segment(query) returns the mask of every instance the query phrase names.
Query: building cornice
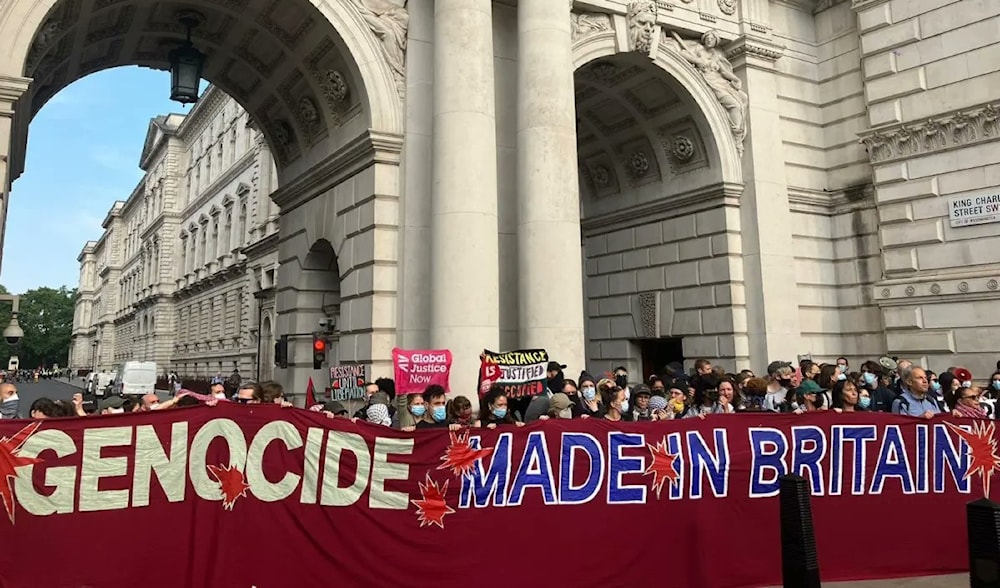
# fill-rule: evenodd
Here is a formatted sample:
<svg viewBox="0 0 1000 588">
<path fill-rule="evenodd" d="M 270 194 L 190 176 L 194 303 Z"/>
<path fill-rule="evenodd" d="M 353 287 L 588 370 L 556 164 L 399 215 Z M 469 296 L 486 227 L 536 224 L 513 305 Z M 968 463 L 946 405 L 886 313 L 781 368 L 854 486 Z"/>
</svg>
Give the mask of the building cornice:
<svg viewBox="0 0 1000 588">
<path fill-rule="evenodd" d="M 279 232 L 274 232 L 242 249 L 242 253 L 246 256 L 248 260 L 255 259 L 263 256 L 276 250 L 279 240 Z"/>
<path fill-rule="evenodd" d="M 403 135 L 376 132 L 369 130 L 347 143 L 335 153 L 300 175 L 290 183 L 274 192 L 272 198 L 284 215 L 315 196 L 339 184 L 373 164 L 399 165 L 403 141 Z"/>
<path fill-rule="evenodd" d="M 891 0 L 852 0 L 852 4 L 851 8 L 856 11 L 860 11 L 882 4 L 889 2 Z"/>
<path fill-rule="evenodd" d="M 972 144 L 994 141 L 1000 138 L 1000 102 L 992 102 L 971 108 L 956 110 L 921 121 L 889 125 L 859 133 L 860 141 L 865 147 L 872 163 L 880 163 L 927 153 L 956 149 Z"/>
<path fill-rule="evenodd" d="M 256 162 L 259 151 L 259 147 L 254 147 L 227 169 L 225 173 L 212 182 L 196 199 L 187 205 L 181 213 L 181 218 L 186 221 L 197 211 L 217 196 L 222 190 L 227 185 L 248 169 Z"/>
<path fill-rule="evenodd" d="M 768 40 L 756 37 L 743 36 L 726 45 L 725 54 L 730 61 L 734 61 L 740 58 L 751 57 L 755 57 L 768 62 L 774 62 L 784 55 L 785 47 L 772 42 Z"/>
<path fill-rule="evenodd" d="M 626 208 L 613 213 L 584 219 L 581 224 L 584 236 L 604 233 L 691 214 L 699 211 L 717 208 L 721 206 L 739 206 L 739 199 L 743 191 L 743 185 L 725 183 L 718 183 L 711 185 L 669 196 L 656 201 Z"/>
<path fill-rule="evenodd" d="M 940 303 L 945 302 L 969 302 L 977 300 L 997 300 L 1000 296 L 1000 268 L 994 267 L 981 270 L 932 275 L 916 275 L 879 281 L 873 287 L 873 297 L 880 307 L 905 305 L 910 306 L 931 301 Z"/>
<path fill-rule="evenodd" d="M 194 136 L 198 135 L 211 120 L 218 106 L 225 102 L 230 97 L 213 85 L 209 85 L 201 97 L 179 126 L 177 130 L 177 135 L 186 141 Z"/>
<path fill-rule="evenodd" d="M 790 208 L 793 212 L 799 212 L 829 216 L 836 216 L 846 211 L 868 209 L 875 207 L 874 188 L 871 184 L 864 184 L 837 191 L 821 191 L 802 188 L 788 187 L 788 200 Z"/>
</svg>

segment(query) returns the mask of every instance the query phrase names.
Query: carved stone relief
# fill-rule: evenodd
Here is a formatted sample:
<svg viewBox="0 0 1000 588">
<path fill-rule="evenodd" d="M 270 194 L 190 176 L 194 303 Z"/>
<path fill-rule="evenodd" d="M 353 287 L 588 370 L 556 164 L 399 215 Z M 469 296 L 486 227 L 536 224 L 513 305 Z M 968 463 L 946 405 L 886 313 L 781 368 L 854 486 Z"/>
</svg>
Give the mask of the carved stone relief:
<svg viewBox="0 0 1000 588">
<path fill-rule="evenodd" d="M 406 7 L 407 0 L 352 0 L 353 4 L 357 7 L 373 32 L 381 43 L 384 56 L 393 73 L 398 92 L 401 97 L 405 95 L 405 60 L 409 17 Z"/>
<path fill-rule="evenodd" d="M 657 130 L 660 146 L 669 164 L 674 175 L 690 172 L 708 166 L 708 158 L 701 135 L 695 122 L 689 116 L 678 121 L 672 122 Z"/>
<path fill-rule="evenodd" d="M 718 4 L 720 9 L 724 14 L 729 15 L 733 15 L 736 10 L 736 0 L 718 0 Z"/>
<path fill-rule="evenodd" d="M 619 189 L 614 162 L 606 152 L 601 151 L 587 156 L 581 156 L 580 161 L 581 176 L 594 197 L 599 198 L 619 193 Z"/>
<path fill-rule="evenodd" d="M 53 44 L 56 38 L 62 30 L 62 26 L 60 21 L 50 17 L 43 25 L 36 36 L 34 42 L 29 51 L 26 63 L 26 75 L 31 76 L 47 51 Z"/>
<path fill-rule="evenodd" d="M 302 97 L 299 101 L 299 118 L 308 126 L 316 126 L 320 121 L 320 117 L 315 102 L 308 97 Z"/>
<path fill-rule="evenodd" d="M 742 82 L 734 72 L 732 65 L 724 53 L 719 47 L 719 38 L 716 32 L 710 30 L 703 34 L 700 41 L 682 39 L 676 32 L 670 32 L 673 39 L 664 44 L 671 50 L 676 52 L 693 65 L 726 111 L 739 154 L 742 155 L 747 130 L 745 117 L 748 104 L 748 95 L 742 91 Z"/>
<path fill-rule="evenodd" d="M 657 3 L 652 0 L 634 0 L 628 5 L 627 14 L 627 19 L 629 32 L 630 50 L 648 54 L 651 50 L 653 41 L 657 26 Z"/>
<path fill-rule="evenodd" d="M 694 154 L 694 145 L 691 139 L 685 136 L 679 135 L 673 138 L 671 142 L 671 155 L 678 161 L 682 163 L 690 161 Z"/>
<path fill-rule="evenodd" d="M 621 164 L 631 187 L 638 187 L 656 181 L 660 178 L 659 167 L 655 153 L 646 138 L 639 138 L 621 145 L 616 149 L 621 158 Z"/>
<path fill-rule="evenodd" d="M 572 32 L 572 41 L 576 41 L 601 32 L 612 30 L 612 22 L 609 15 L 600 13 L 593 13 L 571 12 Z"/>
<path fill-rule="evenodd" d="M 987 105 L 957 112 L 937 118 L 928 119 L 920 123 L 899 125 L 892 128 L 877 130 L 863 136 L 860 141 L 864 144 L 873 163 L 930 152 L 953 146 L 980 142 L 1000 137 L 1000 104 L 987 104 Z"/>
</svg>

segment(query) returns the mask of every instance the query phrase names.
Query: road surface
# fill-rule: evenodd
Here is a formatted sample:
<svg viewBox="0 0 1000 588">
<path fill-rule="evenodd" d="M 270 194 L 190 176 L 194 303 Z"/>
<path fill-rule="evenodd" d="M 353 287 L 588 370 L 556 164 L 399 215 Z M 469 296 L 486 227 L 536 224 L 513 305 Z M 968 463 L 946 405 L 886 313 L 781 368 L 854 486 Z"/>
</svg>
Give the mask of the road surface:
<svg viewBox="0 0 1000 588">
<path fill-rule="evenodd" d="M 31 404 L 38 398 L 47 397 L 53 400 L 71 400 L 74 394 L 82 391 L 86 381 L 78 378 L 70 380 L 60 378 L 47 380 L 41 379 L 37 382 L 24 382 L 16 384 L 20 401 L 19 409 L 23 418 L 28 418 Z M 157 391 L 161 401 L 170 397 L 169 393 Z M 85 400 L 91 400 L 90 396 L 85 396 Z"/>
</svg>

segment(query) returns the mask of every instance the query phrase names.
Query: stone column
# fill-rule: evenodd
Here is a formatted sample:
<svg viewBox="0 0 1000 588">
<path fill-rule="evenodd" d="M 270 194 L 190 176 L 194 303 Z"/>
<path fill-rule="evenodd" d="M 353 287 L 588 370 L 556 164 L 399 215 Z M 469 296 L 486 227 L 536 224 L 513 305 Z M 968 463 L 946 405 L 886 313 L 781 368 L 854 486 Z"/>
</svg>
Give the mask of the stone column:
<svg viewBox="0 0 1000 588">
<path fill-rule="evenodd" d="M 582 262 L 575 103 L 570 10 L 568 3 L 555 0 L 521 0 L 518 6 L 518 108 L 517 131 L 518 155 L 518 237 L 520 344 L 526 348 L 545 348 L 553 358 L 575 370 L 583 369 L 585 358 Z"/>
<path fill-rule="evenodd" d="M 795 259 L 782 138 L 774 63 L 781 49 L 763 41 L 744 40 L 749 48 L 732 62 L 737 73 L 744 81 L 744 91 L 749 95 L 749 104 L 746 114 L 748 128 L 743 159 L 745 189 L 741 199 L 741 224 L 748 324 L 750 366 L 759 373 L 773 360 L 794 361 L 802 351 L 799 344 L 801 337 L 796 282 Z"/>
<path fill-rule="evenodd" d="M 496 142 L 492 0 L 437 0 L 435 5 L 434 70 L 435 74 L 432 213 L 432 305 L 430 338 L 432 347 L 451 349 L 454 355 L 450 390 L 475 398 L 479 354 L 485 348 L 495 348 L 499 342 L 499 288 Z"/>
<path fill-rule="evenodd" d="M 10 187 L 13 180 L 11 170 L 11 155 L 18 151 L 12 143 L 17 135 L 15 121 L 15 105 L 28 88 L 31 80 L 27 78 L 0 76 L 0 260 L 3 252 Z"/>
</svg>

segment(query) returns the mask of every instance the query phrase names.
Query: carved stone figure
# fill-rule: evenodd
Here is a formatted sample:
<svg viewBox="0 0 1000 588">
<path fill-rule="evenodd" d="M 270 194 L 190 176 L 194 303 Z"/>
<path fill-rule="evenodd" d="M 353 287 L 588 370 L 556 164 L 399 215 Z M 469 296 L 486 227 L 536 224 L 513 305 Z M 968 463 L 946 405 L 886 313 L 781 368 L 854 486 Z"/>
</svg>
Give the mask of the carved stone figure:
<svg viewBox="0 0 1000 588">
<path fill-rule="evenodd" d="M 572 30 L 572 40 L 575 41 L 596 33 L 611 30 L 611 20 L 609 15 L 598 13 L 579 13 L 571 12 Z"/>
<path fill-rule="evenodd" d="M 981 114 L 983 129 L 983 135 L 986 137 L 992 137 L 1000 134 L 1000 123 L 998 123 L 998 119 L 1000 119 L 1000 110 L 999 110 L 991 104 L 985 107 Z"/>
<path fill-rule="evenodd" d="M 634 0 L 628 5 L 627 16 L 630 44 L 630 50 L 648 54 L 651 49 L 656 28 L 657 12 L 657 3 L 653 0 Z"/>
<path fill-rule="evenodd" d="M 720 9 L 724 14 L 729 15 L 733 15 L 736 10 L 736 0 L 718 0 L 718 4 Z"/>
<path fill-rule="evenodd" d="M 393 73 L 397 88 L 401 96 L 405 93 L 405 58 L 409 17 L 406 7 L 406 0 L 353 0 L 371 29 L 381 42 L 384 55 Z"/>
<path fill-rule="evenodd" d="M 718 35 L 713 31 L 706 31 L 699 42 L 683 39 L 674 32 L 670 33 L 676 42 L 676 50 L 696 68 L 721 104 L 727 111 L 732 132 L 736 141 L 738 152 L 742 154 L 744 141 L 747 132 L 745 115 L 748 104 L 748 96 L 742 89 L 742 82 L 734 72 L 732 66 L 720 48 Z"/>
<path fill-rule="evenodd" d="M 29 52 L 26 62 L 26 68 L 29 75 L 34 72 L 39 64 L 41 59 L 53 44 L 61 29 L 61 22 L 51 18 L 46 20 L 37 34 Z"/>
<path fill-rule="evenodd" d="M 342 102 L 346 99 L 349 92 L 349 87 L 343 75 L 338 71 L 328 70 L 323 81 L 323 90 L 331 100 L 333 104 L 338 104 Z"/>
<path fill-rule="evenodd" d="M 320 119 L 316 104 L 308 97 L 302 97 L 299 101 L 299 114 L 302 121 L 306 123 L 307 126 L 312 126 L 318 123 Z"/>
<path fill-rule="evenodd" d="M 291 128 L 288 123 L 282 120 L 276 120 L 273 125 L 274 133 L 274 139 L 277 145 L 282 148 L 286 148 L 291 145 L 292 137 L 292 133 Z"/>
</svg>

